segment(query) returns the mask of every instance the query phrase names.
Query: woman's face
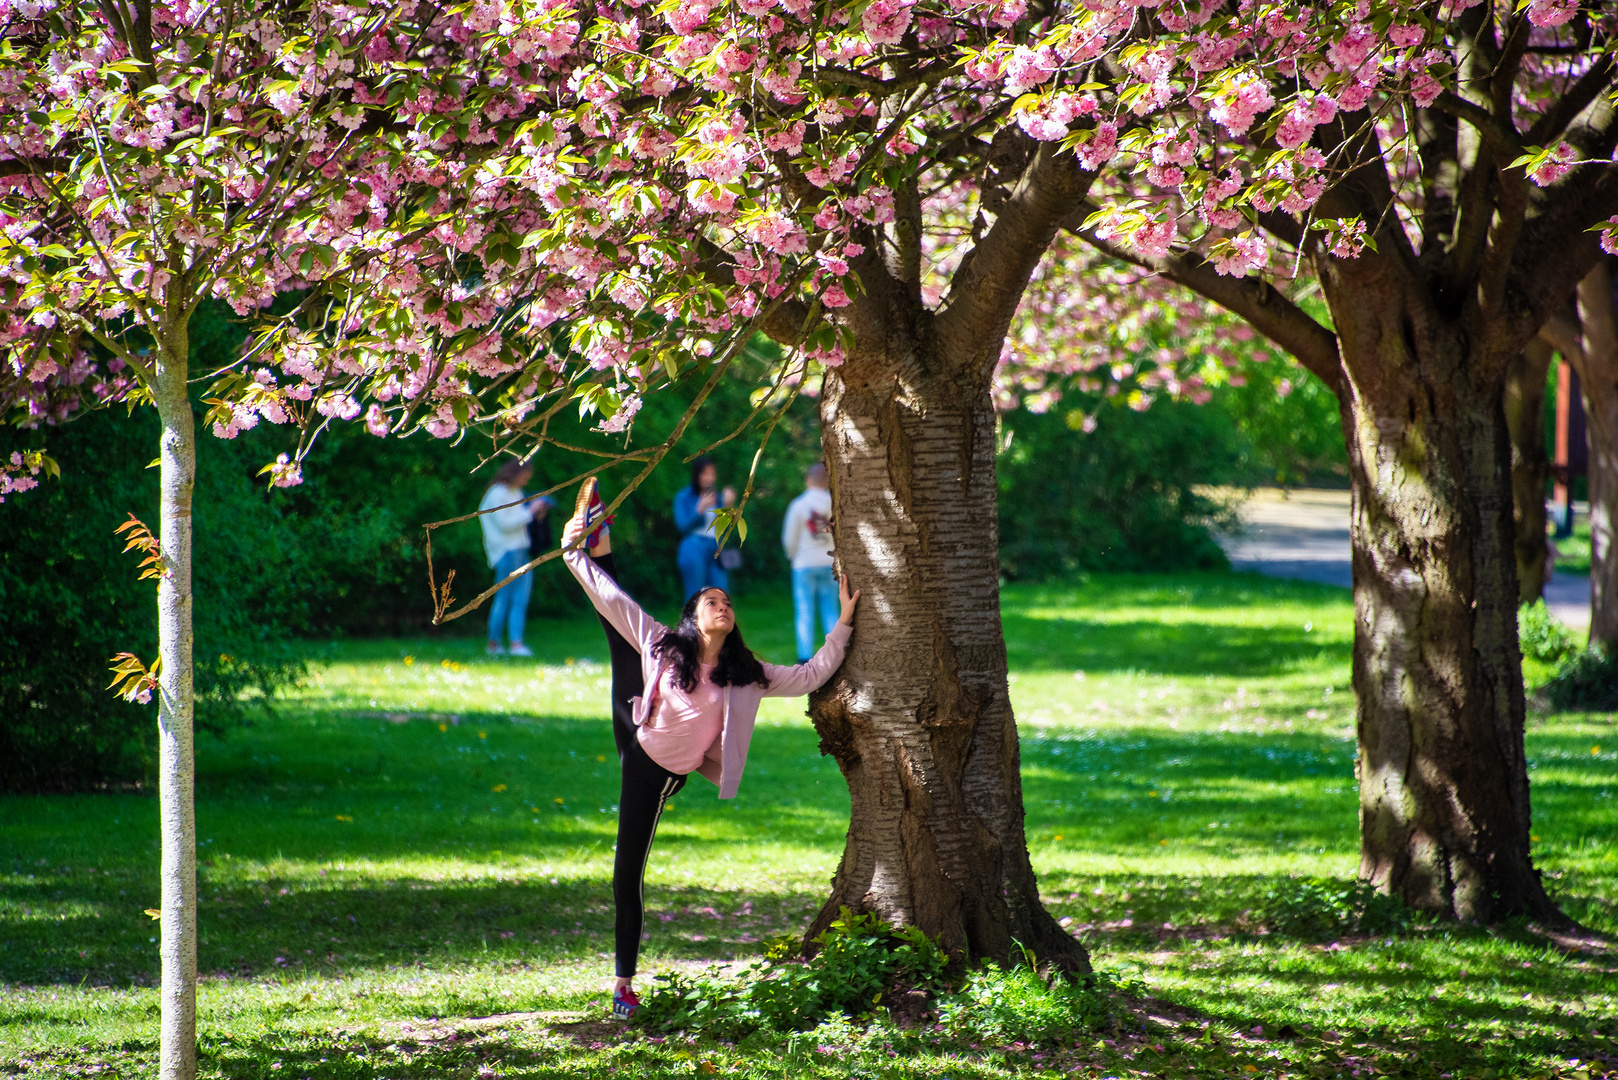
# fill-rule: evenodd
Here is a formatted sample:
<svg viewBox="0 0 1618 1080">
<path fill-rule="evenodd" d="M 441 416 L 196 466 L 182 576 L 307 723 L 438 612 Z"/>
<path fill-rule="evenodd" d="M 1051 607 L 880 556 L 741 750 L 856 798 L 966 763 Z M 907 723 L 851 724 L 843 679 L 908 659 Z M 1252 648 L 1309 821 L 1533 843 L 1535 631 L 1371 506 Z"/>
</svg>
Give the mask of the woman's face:
<svg viewBox="0 0 1618 1080">
<path fill-rule="evenodd" d="M 710 490 L 716 485 L 717 477 L 716 467 L 710 464 L 704 467 L 699 474 L 698 481 L 698 485 L 701 490 Z"/>
<path fill-rule="evenodd" d="M 512 482 L 512 486 L 519 489 L 523 488 L 531 481 L 533 474 L 532 468 L 525 468 L 513 477 Z"/>
<path fill-rule="evenodd" d="M 730 599 L 724 591 L 717 589 L 709 589 L 700 596 L 695 610 L 697 629 L 705 636 L 726 635 L 735 627 L 735 619 Z"/>
</svg>

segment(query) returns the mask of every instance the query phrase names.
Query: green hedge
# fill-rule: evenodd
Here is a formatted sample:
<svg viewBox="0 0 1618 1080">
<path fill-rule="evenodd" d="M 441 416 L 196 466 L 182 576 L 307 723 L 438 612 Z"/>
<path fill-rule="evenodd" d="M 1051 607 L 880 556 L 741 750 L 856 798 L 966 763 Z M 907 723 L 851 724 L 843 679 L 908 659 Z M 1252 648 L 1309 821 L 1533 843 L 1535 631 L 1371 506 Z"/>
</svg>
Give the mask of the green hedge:
<svg viewBox="0 0 1618 1080">
<path fill-rule="evenodd" d="M 1077 572 L 1110 570 L 1147 571 L 1223 567 L 1227 561 L 1209 530 L 1229 516 L 1225 508 L 1193 491 L 1193 485 L 1228 480 L 1238 464 L 1240 450 L 1230 426 L 1217 412 L 1171 401 L 1138 413 L 1123 409 L 1104 409 L 1092 433 L 1076 430 L 1082 412 L 1012 413 L 1003 418 L 998 466 L 1000 491 L 999 526 L 1003 568 L 1008 576 L 1021 579 L 1054 579 Z"/>
</svg>

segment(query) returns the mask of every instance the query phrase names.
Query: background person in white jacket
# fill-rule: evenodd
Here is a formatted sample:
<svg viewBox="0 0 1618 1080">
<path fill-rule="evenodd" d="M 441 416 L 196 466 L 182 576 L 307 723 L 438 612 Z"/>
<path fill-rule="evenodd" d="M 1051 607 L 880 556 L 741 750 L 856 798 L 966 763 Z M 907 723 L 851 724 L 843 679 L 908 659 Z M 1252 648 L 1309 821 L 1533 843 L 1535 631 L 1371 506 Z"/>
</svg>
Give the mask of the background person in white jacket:
<svg viewBox="0 0 1618 1080">
<path fill-rule="evenodd" d="M 829 633 L 841 615 L 838 586 L 833 574 L 831 519 L 832 506 L 825 466 L 817 462 L 806 471 L 805 491 L 789 505 L 783 525 L 782 544 L 792 566 L 792 589 L 794 602 L 796 644 L 799 662 L 804 662 L 815 655 L 817 641 L 815 615 L 819 611 L 823 633 Z"/>
<path fill-rule="evenodd" d="M 512 459 L 501 466 L 479 504 L 480 512 L 499 507 L 506 508 L 480 516 L 486 553 L 496 581 L 503 579 L 529 560 L 530 542 L 528 527 L 532 520 L 547 514 L 551 501 L 541 496 L 524 502 L 523 486 L 532 478 L 533 468 L 525 462 Z M 532 586 L 531 574 L 525 574 L 493 596 L 489 611 L 487 654 L 494 656 L 503 655 L 502 630 L 509 639 L 509 655 L 526 657 L 534 655 L 523 641 L 526 612 Z"/>
</svg>

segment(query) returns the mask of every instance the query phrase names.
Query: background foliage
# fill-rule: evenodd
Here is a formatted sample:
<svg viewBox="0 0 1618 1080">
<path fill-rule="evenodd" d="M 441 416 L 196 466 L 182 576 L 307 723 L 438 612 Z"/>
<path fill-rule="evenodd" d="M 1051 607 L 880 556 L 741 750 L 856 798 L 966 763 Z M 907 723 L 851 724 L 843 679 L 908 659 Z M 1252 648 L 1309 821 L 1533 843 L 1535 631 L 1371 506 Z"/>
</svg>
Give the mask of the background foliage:
<svg viewBox="0 0 1618 1080">
<path fill-rule="evenodd" d="M 483 439 L 376 439 L 356 425 L 333 428 L 315 445 L 298 488 L 267 489 L 257 470 L 292 445 L 293 432 L 264 423 L 227 441 L 198 432 L 196 639 L 201 723 L 218 734 L 241 717 L 243 706 L 299 675 L 297 639 L 412 633 L 466 637 L 483 633 L 484 612 L 431 628 L 421 525 L 473 510 L 495 468 Z M 1310 376 L 1279 360 L 1262 366 L 1249 360 L 1237 380 L 1215 380 L 1208 405 L 1163 401 L 1141 412 L 1073 394 L 1045 414 L 1015 410 L 1003 416 L 1000 434 L 1000 534 L 1007 577 L 1048 581 L 1078 571 L 1197 568 L 1224 565 L 1209 528 L 1228 523 L 1229 508 L 1197 491 L 1198 485 L 1329 479 L 1342 452 L 1331 395 Z M 151 717 L 107 692 L 107 657 L 127 649 L 147 659 L 155 653 L 154 604 L 112 529 L 132 513 L 155 521 L 157 472 L 145 468 L 157 433 L 153 416 L 121 407 L 80 417 L 51 431 L 50 446 L 63 476 L 0 506 L 0 787 L 21 791 L 143 781 Z M 690 475 L 682 460 L 744 427 L 774 348 L 760 342 L 718 387 L 674 453 L 624 504 L 613 530 L 627 587 L 653 605 L 678 601 L 671 501 Z M 790 404 L 758 466 L 737 592 L 783 589 L 789 570 L 777 542 L 782 515 L 819 450 L 816 401 L 805 393 Z M 476 521 L 437 531 L 433 554 L 440 579 L 454 570 L 456 597 L 467 600 L 491 582 Z M 200 372 L 225 362 L 242 338 L 227 309 L 209 306 L 193 320 L 193 354 Z M 536 619 L 568 615 L 584 605 L 563 568 L 554 562 L 537 570 L 531 613 Z M 672 393 L 650 396 L 637 421 L 637 444 L 662 439 L 700 387 L 689 379 Z M 711 448 L 723 482 L 744 487 L 765 412 L 736 437 Z M 559 438 L 605 450 L 615 444 L 570 408 L 552 423 Z M 582 458 L 552 453 L 536 459 L 536 492 L 577 474 Z M 625 464 L 603 476 L 609 495 L 627 483 L 637 467 Z M 38 433 L 8 431 L 5 451 L 38 443 Z M 570 505 L 570 487 L 556 493 L 563 514 Z M 1085 414 L 1098 416 L 1093 432 L 1081 431 Z M 1289 379 L 1289 395 L 1275 393 L 1275 380 Z"/>
<path fill-rule="evenodd" d="M 0 789 L 66 788 L 107 781 L 138 781 L 144 776 L 153 715 L 149 707 L 128 704 L 108 691 L 108 657 L 125 649 L 149 659 L 157 651 L 153 583 L 136 579 L 136 558 L 111 531 L 133 512 L 150 517 L 157 498 L 157 473 L 143 468 L 157 439 L 157 419 L 142 409 L 129 416 L 120 409 L 65 426 L 53 434 L 53 451 L 65 465 L 61 479 L 0 506 L 0 743 Z M 205 440 L 196 501 L 197 531 L 204 540 L 195 555 L 198 724 L 216 732 L 241 708 L 240 695 L 249 690 L 269 692 L 300 670 L 286 638 L 310 625 L 310 604 L 329 569 L 320 557 L 333 549 L 327 531 L 345 528 L 343 520 L 295 520 L 259 492 L 250 459 L 236 445 Z"/>
</svg>

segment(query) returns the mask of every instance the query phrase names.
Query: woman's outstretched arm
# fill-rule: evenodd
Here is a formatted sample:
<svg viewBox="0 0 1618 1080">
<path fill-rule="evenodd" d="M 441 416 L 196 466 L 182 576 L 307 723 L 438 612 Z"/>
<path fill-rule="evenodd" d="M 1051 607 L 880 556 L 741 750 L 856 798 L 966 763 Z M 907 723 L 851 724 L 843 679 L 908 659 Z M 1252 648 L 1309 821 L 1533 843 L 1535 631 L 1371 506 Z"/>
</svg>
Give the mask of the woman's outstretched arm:
<svg viewBox="0 0 1618 1080">
<path fill-rule="evenodd" d="M 801 664 L 790 666 L 763 665 L 769 684 L 764 696 L 800 696 L 819 688 L 841 666 L 852 631 L 853 616 L 860 594 L 859 590 L 849 591 L 846 574 L 839 578 L 841 614 L 837 623 L 827 634 L 825 642 L 811 659 Z"/>
<path fill-rule="evenodd" d="M 563 561 L 581 585 L 598 612 L 642 654 L 667 632 L 667 628 L 653 618 L 619 586 L 615 580 L 606 574 L 578 547 L 569 548 L 584 536 L 585 528 L 582 517 L 574 516 L 563 529 L 562 545 L 565 550 Z"/>
</svg>

